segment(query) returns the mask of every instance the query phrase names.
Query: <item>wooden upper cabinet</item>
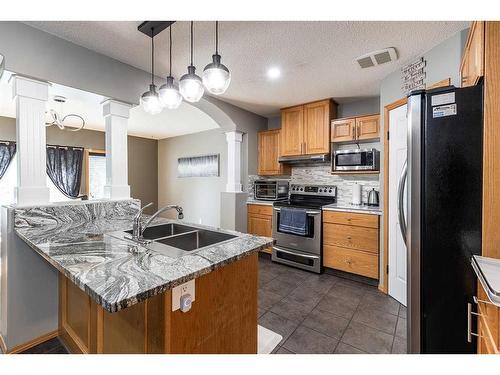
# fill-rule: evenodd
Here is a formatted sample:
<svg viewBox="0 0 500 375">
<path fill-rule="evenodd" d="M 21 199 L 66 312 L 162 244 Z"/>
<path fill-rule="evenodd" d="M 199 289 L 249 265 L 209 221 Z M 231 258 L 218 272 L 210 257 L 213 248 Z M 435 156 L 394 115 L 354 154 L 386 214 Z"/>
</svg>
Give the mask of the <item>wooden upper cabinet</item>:
<svg viewBox="0 0 500 375">
<path fill-rule="evenodd" d="M 332 120 L 331 125 L 331 142 L 350 142 L 370 140 L 374 140 L 379 138 L 380 120 L 379 114 L 356 117 Z"/>
<path fill-rule="evenodd" d="M 304 154 L 311 154 L 330 153 L 330 121 L 333 116 L 334 118 L 333 103 L 331 100 L 325 100 L 304 105 Z"/>
<path fill-rule="evenodd" d="M 289 174 L 291 169 L 278 162 L 278 158 L 280 153 L 280 129 L 275 129 L 271 130 L 258 132 L 258 175 L 264 176 Z"/>
<path fill-rule="evenodd" d="M 303 106 L 297 106 L 281 110 L 281 141 L 280 156 L 288 156 L 301 155 L 303 151 L 304 111 Z"/>
<path fill-rule="evenodd" d="M 281 110 L 281 133 L 280 156 L 291 156 L 315 154 L 330 153 L 330 119 L 335 116 L 335 107 L 334 102 L 330 99 L 328 99 L 293 107 L 287 108 Z"/>
<path fill-rule="evenodd" d="M 484 76 L 484 49 L 485 41 L 485 23 L 482 21 L 474 21 L 471 26 L 465 48 L 460 70 L 461 76 L 462 87 L 472 86 L 477 84 L 480 78 Z"/>
<path fill-rule="evenodd" d="M 331 126 L 331 142 L 342 142 L 351 141 L 355 139 L 354 133 L 355 127 L 355 118 L 351 118 L 349 119 L 344 119 L 336 120 L 332 121 Z"/>
<path fill-rule="evenodd" d="M 359 140 L 363 140 L 379 138 L 379 123 L 380 115 L 375 115 L 360 117 L 356 118 L 356 138 Z"/>
</svg>

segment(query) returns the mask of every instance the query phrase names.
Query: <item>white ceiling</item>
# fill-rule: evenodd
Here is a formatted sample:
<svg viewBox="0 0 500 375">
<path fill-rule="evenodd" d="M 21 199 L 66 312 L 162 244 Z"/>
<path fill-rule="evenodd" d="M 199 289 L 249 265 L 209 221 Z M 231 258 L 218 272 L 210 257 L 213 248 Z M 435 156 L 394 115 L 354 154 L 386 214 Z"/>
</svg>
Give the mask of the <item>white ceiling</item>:
<svg viewBox="0 0 500 375">
<path fill-rule="evenodd" d="M 219 127 L 212 118 L 200 110 L 190 105 L 183 103 L 176 111 L 165 110 L 155 116 L 145 113 L 139 105 L 131 109 L 128 125 L 128 134 L 147 138 L 160 139 L 199 132 Z M 49 90 L 50 99 L 47 103 L 47 110 L 53 109 L 63 116 L 70 113 L 81 115 L 86 121 L 85 129 L 104 131 L 105 127 L 101 104 L 106 98 L 92 93 L 52 83 Z M 12 99 L 12 88 L 8 81 L 11 74 L 6 72 L 0 80 L 0 116 L 16 118 L 16 112 L 15 103 Z M 55 95 L 67 97 L 67 102 L 62 104 L 52 101 Z M 76 119 L 67 118 L 67 126 L 79 126 L 80 122 Z M 51 123 L 51 117 L 47 116 L 46 121 Z"/>
<path fill-rule="evenodd" d="M 376 22 L 347 21 L 343 22 L 220 22 L 220 51 L 223 62 L 231 69 L 232 81 L 227 92 L 222 96 L 223 100 L 267 117 L 278 114 L 279 108 L 332 96 L 340 103 L 354 97 L 378 96 L 381 80 L 413 58 L 423 53 L 468 26 L 470 22 Z M 89 21 L 83 22 L 44 22 L 40 21 L 27 24 L 146 71 L 150 71 L 150 42 L 146 36 L 136 30 L 140 21 L 114 22 Z M 205 65 L 210 61 L 214 48 L 214 22 L 195 22 L 195 51 L 194 62 L 200 75 Z M 178 79 L 184 73 L 189 62 L 189 22 L 176 22 L 173 27 L 174 76 Z M 357 56 L 386 47 L 396 47 L 399 57 L 398 61 L 362 71 L 353 60 Z M 164 32 L 156 38 L 156 73 L 165 77 L 168 70 L 168 33 Z M 282 75 L 279 80 L 269 81 L 266 77 L 266 70 L 272 66 L 281 67 Z"/>
</svg>

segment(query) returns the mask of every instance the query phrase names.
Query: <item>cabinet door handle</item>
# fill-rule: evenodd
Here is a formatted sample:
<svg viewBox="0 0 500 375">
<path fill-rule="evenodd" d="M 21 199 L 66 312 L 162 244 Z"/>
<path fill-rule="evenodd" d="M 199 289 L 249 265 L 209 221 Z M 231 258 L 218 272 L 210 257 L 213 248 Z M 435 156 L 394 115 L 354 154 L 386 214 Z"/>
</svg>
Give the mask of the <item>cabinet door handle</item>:
<svg viewBox="0 0 500 375">
<path fill-rule="evenodd" d="M 467 303 L 467 340 L 470 344 L 472 341 L 472 336 L 475 336 L 479 338 L 482 337 L 477 333 L 473 333 L 472 330 L 472 315 L 481 316 L 481 314 L 472 311 L 472 305 L 471 303 Z"/>
</svg>

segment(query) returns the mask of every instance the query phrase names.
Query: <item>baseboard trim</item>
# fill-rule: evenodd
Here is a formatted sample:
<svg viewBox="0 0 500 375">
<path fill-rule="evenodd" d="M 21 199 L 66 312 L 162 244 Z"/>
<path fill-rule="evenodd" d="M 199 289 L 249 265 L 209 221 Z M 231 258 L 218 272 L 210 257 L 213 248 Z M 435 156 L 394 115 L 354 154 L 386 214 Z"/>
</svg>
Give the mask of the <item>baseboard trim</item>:
<svg viewBox="0 0 500 375">
<path fill-rule="evenodd" d="M 17 354 L 27 350 L 44 342 L 54 338 L 58 336 L 59 332 L 60 331 L 56 330 L 43 335 L 38 337 L 25 343 L 18 345 L 14 347 L 10 350 L 7 350 L 5 343 L 0 335 L 0 341 L 3 346 L 5 345 L 5 348 L 4 353 L 11 354 Z"/>
</svg>

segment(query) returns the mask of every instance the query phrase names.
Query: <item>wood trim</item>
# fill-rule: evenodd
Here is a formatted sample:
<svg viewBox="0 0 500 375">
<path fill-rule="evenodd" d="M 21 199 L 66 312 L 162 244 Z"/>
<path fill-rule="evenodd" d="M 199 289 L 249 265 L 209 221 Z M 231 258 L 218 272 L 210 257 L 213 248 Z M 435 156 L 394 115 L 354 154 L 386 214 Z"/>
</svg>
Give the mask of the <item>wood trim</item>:
<svg viewBox="0 0 500 375">
<path fill-rule="evenodd" d="M 426 87 L 427 90 L 442 87 L 446 87 L 451 85 L 451 78 L 447 78 L 440 81 L 434 83 Z"/>
<path fill-rule="evenodd" d="M 384 229 L 383 232 L 383 268 L 381 274 L 383 274 L 383 282 L 379 284 L 379 290 L 388 295 L 388 271 L 389 249 L 388 226 L 389 217 L 388 213 L 389 205 L 389 143 L 388 135 L 389 129 L 389 112 L 403 105 L 407 104 L 407 98 L 405 97 L 389 104 L 384 107 L 384 123 L 383 127 L 384 149 L 384 190 L 383 195 L 384 199 L 383 214 L 383 225 Z"/>
<path fill-rule="evenodd" d="M 298 104 L 282 108 L 280 108 L 280 112 L 282 110 L 286 110 L 292 108 L 294 108 L 300 106 L 318 103 L 322 102 L 331 101 L 332 103 L 332 105 L 338 105 L 338 103 L 332 98 L 324 98 L 326 99 L 322 99 L 309 102 L 303 103 Z"/>
<path fill-rule="evenodd" d="M 495 258 L 500 258 L 500 232 L 498 228 L 500 221 L 500 165 L 498 161 L 500 156 L 500 49 L 497 44 L 500 39 L 500 22 L 486 22 L 485 55 L 484 117 L 483 146 L 483 183 L 482 255 Z"/>
<path fill-rule="evenodd" d="M 0 339 L 1 345 L 5 347 L 5 351 L 2 346 L 2 351 L 3 349 L 4 353 L 11 354 L 15 354 L 20 353 L 40 344 L 54 338 L 58 336 L 60 330 L 55 330 L 31 340 L 25 343 L 15 346 L 11 350 L 7 350 L 5 342 L 4 343 L 3 338 L 0 334 Z"/>
<path fill-rule="evenodd" d="M 332 121 L 335 121 L 339 120 L 339 121 L 352 119 L 368 117 L 373 116 L 378 116 L 381 114 L 379 113 L 373 113 L 371 114 L 366 114 L 353 116 L 338 118 L 332 119 Z"/>
<path fill-rule="evenodd" d="M 7 347 L 4 340 L 2 335 L 0 333 L 0 350 L 2 354 L 3 354 L 7 353 Z"/>
</svg>

